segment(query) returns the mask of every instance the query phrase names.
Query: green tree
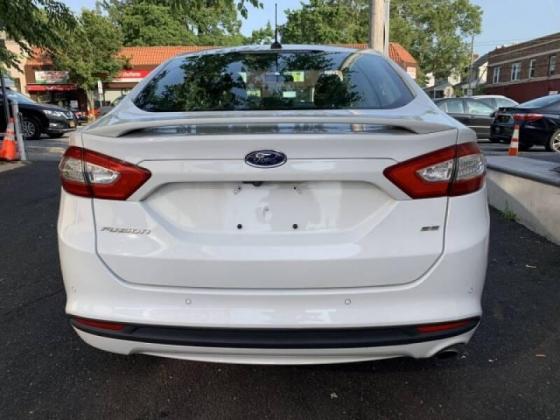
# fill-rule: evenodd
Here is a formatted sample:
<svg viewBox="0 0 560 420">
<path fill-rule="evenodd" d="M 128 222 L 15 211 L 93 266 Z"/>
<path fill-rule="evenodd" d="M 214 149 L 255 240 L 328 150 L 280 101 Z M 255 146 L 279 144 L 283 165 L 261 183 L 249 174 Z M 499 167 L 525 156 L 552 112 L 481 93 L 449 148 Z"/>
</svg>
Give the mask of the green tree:
<svg viewBox="0 0 560 420">
<path fill-rule="evenodd" d="M 310 0 L 308 4 L 301 3 L 301 8 L 292 10 L 285 10 L 287 20 L 282 29 L 282 42 L 289 43 L 321 43 L 325 44 L 346 43 L 366 42 L 368 33 L 368 0 Z"/>
<path fill-rule="evenodd" d="M 258 0 L 180 0 L 150 0 L 156 3 L 168 6 L 175 10 L 183 10 L 196 9 L 198 10 L 206 8 L 229 8 L 234 5 L 238 12 L 246 19 L 248 15 L 247 3 L 257 8 L 262 7 L 262 3 Z"/>
<path fill-rule="evenodd" d="M 62 46 L 64 41 L 60 34 L 60 30 L 69 30 L 76 25 L 75 18 L 67 6 L 57 0 L 0 0 L 0 32 L 5 32 L 7 37 L 17 42 L 24 52 L 31 53 L 33 47 L 38 47 L 48 50 Z M 0 43 L 0 63 L 8 67 L 18 67 L 19 58 L 6 49 L 4 45 Z"/>
<path fill-rule="evenodd" d="M 250 36 L 246 38 L 246 44 L 268 44 L 273 42 L 274 38 L 274 32 L 270 23 L 271 22 L 267 22 L 267 25 L 261 28 L 253 30 Z"/>
<path fill-rule="evenodd" d="M 122 35 L 119 29 L 115 27 L 109 19 L 98 12 L 84 10 L 78 20 L 78 24 L 74 29 L 61 34 L 64 38 L 64 48 L 57 48 L 52 51 L 53 64 L 58 68 L 69 71 L 69 79 L 87 92 L 89 108 L 93 109 L 93 92 L 99 80 L 110 80 L 124 65 L 124 59 L 117 55 L 122 46 Z"/>
<path fill-rule="evenodd" d="M 124 41 L 126 45 L 184 45 L 188 44 L 207 45 L 229 45 L 242 43 L 244 39 L 240 32 L 241 23 L 238 17 L 238 12 L 247 15 L 246 2 L 258 6 L 258 1 L 254 0 L 237 1 L 233 0 L 195 0 L 191 1 L 167 0 L 103 0 L 102 5 L 116 25 L 120 27 L 124 35 Z"/>
<path fill-rule="evenodd" d="M 470 63 L 470 36 L 480 33 L 482 12 L 478 6 L 471 4 L 469 0 L 432 0 L 428 8 L 423 0 L 393 0 L 391 14 L 391 38 L 399 42 L 408 49 L 418 61 L 424 73 L 432 72 L 436 79 L 446 77 L 453 73 L 459 72 Z"/>
<path fill-rule="evenodd" d="M 433 72 L 436 78 L 446 77 L 452 73 L 460 70 L 468 64 L 470 57 L 468 43 L 470 35 L 480 33 L 482 11 L 478 6 L 471 4 L 470 0 L 431 0 L 428 5 L 425 0 L 391 0 L 390 39 L 399 43 L 409 50 L 419 63 L 421 73 Z M 310 0 L 309 4 L 303 4 L 301 9 L 286 10 L 287 22 L 282 31 L 282 42 L 299 43 L 344 43 L 367 42 L 368 26 L 369 0 Z"/>
<path fill-rule="evenodd" d="M 127 46 L 181 45 L 196 43 L 196 37 L 192 32 L 187 29 L 186 25 L 174 16 L 169 7 L 146 3 L 132 3 L 121 7 L 113 7 L 110 14 L 112 19 L 121 30 L 123 37 L 123 43 Z"/>
</svg>

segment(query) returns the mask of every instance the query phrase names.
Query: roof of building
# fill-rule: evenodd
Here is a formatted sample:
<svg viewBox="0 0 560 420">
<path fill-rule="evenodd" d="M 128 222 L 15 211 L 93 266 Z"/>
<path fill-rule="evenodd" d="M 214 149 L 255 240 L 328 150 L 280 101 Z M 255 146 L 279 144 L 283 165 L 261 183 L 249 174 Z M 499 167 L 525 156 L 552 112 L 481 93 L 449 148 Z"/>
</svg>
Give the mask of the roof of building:
<svg viewBox="0 0 560 420">
<path fill-rule="evenodd" d="M 166 60 L 179 54 L 189 53 L 194 52 L 217 48 L 216 46 L 137 46 L 135 47 L 123 47 L 120 52 L 119 55 L 128 59 L 128 63 L 131 67 L 142 66 L 157 66 Z M 389 45 L 389 55 L 391 59 L 403 67 L 410 66 L 416 66 L 416 61 L 408 51 L 401 45 L 392 41 Z M 43 51 L 39 49 L 35 49 L 33 53 L 26 61 L 26 65 L 47 65 L 52 64 L 50 57 Z M 337 44 L 341 47 L 360 49 L 366 49 L 368 44 L 360 43 L 353 44 Z"/>
<path fill-rule="evenodd" d="M 119 55 L 129 59 L 129 64 L 132 66 L 143 66 L 158 65 L 166 60 L 179 54 L 194 52 L 215 48 L 214 46 L 137 46 L 133 47 L 125 47 L 121 49 Z"/>
<path fill-rule="evenodd" d="M 157 65 L 166 60 L 181 53 L 187 53 L 216 48 L 215 46 L 151 46 L 147 47 L 125 47 L 121 50 L 120 55 L 129 58 L 131 66 L 148 65 Z M 389 45 L 389 55 L 392 60 L 400 64 L 410 65 L 414 66 L 418 63 L 407 50 L 401 44 L 392 41 Z M 353 44 L 336 44 L 339 46 L 348 48 L 363 49 L 367 49 L 367 44 L 363 43 L 357 43 Z"/>
<path fill-rule="evenodd" d="M 560 39 L 560 32 L 551 34 L 529 40 L 523 42 L 515 43 L 511 45 L 498 46 L 498 47 L 488 53 L 490 56 L 503 55 L 508 54 L 514 51 L 521 49 L 529 48 L 533 48 L 534 44 L 541 43 L 545 43 L 552 42 L 556 41 Z"/>
</svg>

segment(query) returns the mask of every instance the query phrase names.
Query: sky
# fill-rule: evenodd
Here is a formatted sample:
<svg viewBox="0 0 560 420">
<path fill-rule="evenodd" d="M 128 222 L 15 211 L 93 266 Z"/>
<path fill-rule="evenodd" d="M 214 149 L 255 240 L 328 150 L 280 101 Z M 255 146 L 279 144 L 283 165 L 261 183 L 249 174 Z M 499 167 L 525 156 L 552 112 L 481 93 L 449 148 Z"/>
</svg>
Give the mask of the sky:
<svg viewBox="0 0 560 420">
<path fill-rule="evenodd" d="M 482 33 L 475 38 L 475 53 L 483 54 L 501 45 L 524 41 L 560 31 L 560 0 L 471 0 L 471 2 L 481 7 L 483 11 Z M 243 21 L 242 31 L 245 35 L 249 35 L 253 29 L 259 28 L 265 25 L 267 21 L 274 22 L 274 0 L 261 0 L 264 5 L 264 9 L 255 9 L 249 6 L 249 19 Z M 299 8 L 301 0 L 275 0 L 278 4 L 278 24 L 285 22 L 284 10 Z M 96 0 L 64 0 L 74 11 L 79 11 L 82 7 L 93 8 Z M 425 0 L 429 6 L 430 0 Z"/>
</svg>

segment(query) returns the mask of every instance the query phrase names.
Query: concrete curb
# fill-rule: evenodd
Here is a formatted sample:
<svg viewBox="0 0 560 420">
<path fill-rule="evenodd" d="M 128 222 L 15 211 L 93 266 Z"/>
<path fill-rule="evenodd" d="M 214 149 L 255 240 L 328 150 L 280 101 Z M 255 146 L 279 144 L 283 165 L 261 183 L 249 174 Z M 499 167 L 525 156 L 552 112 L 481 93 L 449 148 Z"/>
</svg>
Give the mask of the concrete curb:
<svg viewBox="0 0 560 420">
<path fill-rule="evenodd" d="M 558 164 L 525 158 L 498 157 L 490 156 L 488 160 L 488 169 L 487 184 L 489 204 L 500 210 L 535 232 L 560 245 L 560 173 L 556 172 Z"/>
</svg>

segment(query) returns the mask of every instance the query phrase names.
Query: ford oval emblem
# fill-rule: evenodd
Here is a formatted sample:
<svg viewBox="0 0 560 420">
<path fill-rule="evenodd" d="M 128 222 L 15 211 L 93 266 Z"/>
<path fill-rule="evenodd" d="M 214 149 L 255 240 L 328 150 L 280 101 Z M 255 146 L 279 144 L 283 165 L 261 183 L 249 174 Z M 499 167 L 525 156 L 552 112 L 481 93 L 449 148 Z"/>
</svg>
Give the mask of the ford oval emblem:
<svg viewBox="0 0 560 420">
<path fill-rule="evenodd" d="M 288 160 L 285 154 L 277 151 L 271 150 L 261 150 L 252 152 L 246 155 L 245 160 L 246 163 L 251 166 L 261 168 L 269 168 L 278 167 L 284 164 Z"/>
</svg>

